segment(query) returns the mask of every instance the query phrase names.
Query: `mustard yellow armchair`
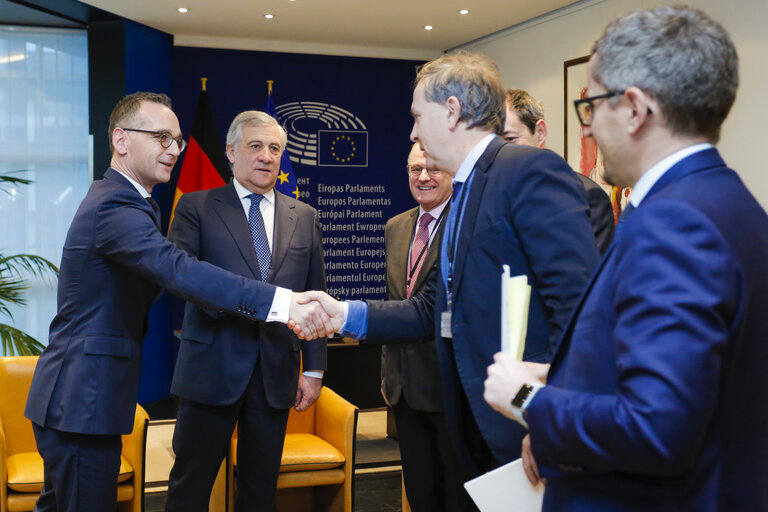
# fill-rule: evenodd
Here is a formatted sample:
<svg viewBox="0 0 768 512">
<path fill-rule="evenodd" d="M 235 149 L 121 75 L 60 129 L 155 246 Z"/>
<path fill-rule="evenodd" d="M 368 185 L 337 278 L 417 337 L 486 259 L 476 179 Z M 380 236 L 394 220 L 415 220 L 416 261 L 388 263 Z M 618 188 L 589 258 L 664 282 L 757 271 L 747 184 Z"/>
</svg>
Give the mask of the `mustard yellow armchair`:
<svg viewBox="0 0 768 512">
<path fill-rule="evenodd" d="M 304 412 L 290 411 L 282 457 L 280 474 L 278 480 L 277 511 L 306 512 L 352 512 L 354 500 L 354 473 L 355 443 L 358 409 L 327 387 L 323 387 L 320 396 L 314 405 Z M 234 507 L 237 442 L 237 431 L 235 431 L 226 463 L 226 475 L 220 475 L 212 495 L 211 510 L 220 510 L 219 504 L 225 501 L 216 496 L 216 489 L 226 487 L 226 510 L 233 511 Z"/>
<path fill-rule="evenodd" d="M 37 358 L 33 356 L 17 357 L 0 357 L 0 512 L 20 512 L 33 510 L 43 483 L 43 461 L 38 453 L 30 421 L 25 418 L 23 414 Z M 137 405 L 133 433 L 121 437 L 123 444 L 118 491 L 118 512 L 139 512 L 143 511 L 144 471 L 144 454 L 146 442 L 146 430 L 149 418 L 144 409 Z"/>
</svg>

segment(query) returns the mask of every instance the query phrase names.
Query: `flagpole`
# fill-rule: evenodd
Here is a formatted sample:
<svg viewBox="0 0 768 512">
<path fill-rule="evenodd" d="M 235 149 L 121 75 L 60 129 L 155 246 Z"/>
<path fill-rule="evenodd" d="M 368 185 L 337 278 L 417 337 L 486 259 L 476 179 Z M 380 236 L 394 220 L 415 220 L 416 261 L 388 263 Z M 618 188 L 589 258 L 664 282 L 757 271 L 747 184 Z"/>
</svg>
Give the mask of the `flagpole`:
<svg viewBox="0 0 768 512">
<path fill-rule="evenodd" d="M 268 96 L 272 94 L 272 88 L 274 81 L 275 80 L 267 80 L 268 92 Z"/>
<path fill-rule="evenodd" d="M 202 85 L 202 90 L 204 93 L 207 89 L 207 84 L 208 78 L 206 77 L 202 77 L 200 78 Z"/>
</svg>

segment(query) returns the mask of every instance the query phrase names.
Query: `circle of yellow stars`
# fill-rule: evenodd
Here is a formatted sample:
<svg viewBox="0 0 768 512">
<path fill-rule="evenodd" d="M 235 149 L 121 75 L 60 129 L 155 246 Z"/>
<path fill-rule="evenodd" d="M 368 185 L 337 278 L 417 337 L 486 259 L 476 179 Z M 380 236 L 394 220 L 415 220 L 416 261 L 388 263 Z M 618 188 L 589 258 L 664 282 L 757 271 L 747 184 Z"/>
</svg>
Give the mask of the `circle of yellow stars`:
<svg viewBox="0 0 768 512">
<path fill-rule="evenodd" d="M 355 155 L 356 148 L 355 143 L 350 136 L 338 135 L 332 142 L 330 146 L 331 153 L 337 162 L 350 162 Z M 350 147 L 350 153 L 347 157 L 336 155 L 336 149 L 337 143 L 342 143 L 347 142 Z"/>
</svg>

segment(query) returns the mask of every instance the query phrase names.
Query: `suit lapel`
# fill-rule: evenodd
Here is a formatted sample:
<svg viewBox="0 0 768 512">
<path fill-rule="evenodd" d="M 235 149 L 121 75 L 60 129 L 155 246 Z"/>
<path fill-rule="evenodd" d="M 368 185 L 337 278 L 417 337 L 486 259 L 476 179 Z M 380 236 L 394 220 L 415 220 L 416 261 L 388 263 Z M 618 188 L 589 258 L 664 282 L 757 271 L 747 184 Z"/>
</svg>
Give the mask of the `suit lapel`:
<svg viewBox="0 0 768 512">
<path fill-rule="evenodd" d="M 506 142 L 500 137 L 496 136 L 490 143 L 476 163 L 474 169 L 468 197 L 464 207 L 463 218 L 457 244 L 456 257 L 454 264 L 454 286 L 453 291 L 454 297 L 458 296 L 463 276 L 464 265 L 468 252 L 470 239 L 474 236 L 475 223 L 487 181 L 487 171 L 495 160 L 496 156 Z"/>
<path fill-rule="evenodd" d="M 272 260 L 271 268 L 266 281 L 271 282 L 276 274 L 285 258 L 286 254 L 291 242 L 297 222 L 297 217 L 293 205 L 286 200 L 287 198 L 276 190 L 274 192 L 275 206 Z"/>
<path fill-rule="evenodd" d="M 229 232 L 252 273 L 252 277 L 261 280 L 258 262 L 248 222 L 240 199 L 237 195 L 234 186 L 231 182 L 223 187 L 211 191 L 213 198 L 213 208 L 215 212 L 221 219 L 224 225 Z"/>
<path fill-rule="evenodd" d="M 417 276 L 415 276 L 416 280 L 413 287 L 414 292 L 422 286 L 432 268 L 437 260 L 440 248 L 443 233 L 450 207 L 450 201 L 445 207 L 443 217 L 427 252 L 424 257 L 424 262 Z M 413 224 L 414 230 L 416 221 Z"/>
<path fill-rule="evenodd" d="M 391 271 L 394 278 L 394 283 L 388 283 L 392 288 L 392 296 L 405 298 L 407 292 L 406 285 L 408 270 L 408 254 L 411 241 L 418 217 L 419 210 L 417 206 L 409 212 L 409 215 L 393 226 L 394 232 L 393 244 L 387 248 L 388 252 L 387 265 L 391 265 Z"/>
</svg>

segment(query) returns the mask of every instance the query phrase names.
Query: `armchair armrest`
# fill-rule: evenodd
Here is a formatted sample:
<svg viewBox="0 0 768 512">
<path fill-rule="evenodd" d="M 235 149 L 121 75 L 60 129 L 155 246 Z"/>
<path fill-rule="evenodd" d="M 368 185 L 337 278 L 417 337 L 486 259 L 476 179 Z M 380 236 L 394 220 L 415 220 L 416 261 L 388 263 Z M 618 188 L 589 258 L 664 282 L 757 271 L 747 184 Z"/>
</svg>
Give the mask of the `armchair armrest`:
<svg viewBox="0 0 768 512">
<path fill-rule="evenodd" d="M 6 443 L 5 432 L 1 416 L 0 419 L 0 510 L 4 510 L 7 502 L 7 460 L 8 456 Z"/>
<path fill-rule="evenodd" d="M 134 512 L 140 512 L 143 508 L 141 505 L 145 482 L 145 461 L 146 439 L 147 429 L 149 417 L 145 410 L 137 403 L 133 430 L 130 434 L 122 436 L 122 454 L 131 465 L 134 471 L 132 482 L 135 496 L 140 498 L 134 500 Z"/>
</svg>

